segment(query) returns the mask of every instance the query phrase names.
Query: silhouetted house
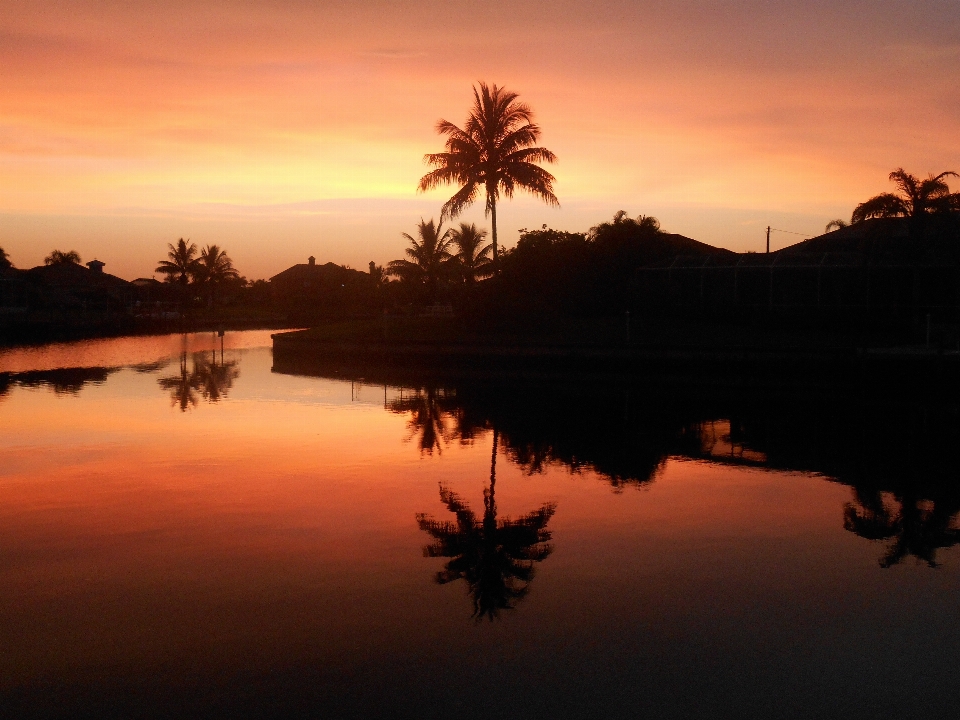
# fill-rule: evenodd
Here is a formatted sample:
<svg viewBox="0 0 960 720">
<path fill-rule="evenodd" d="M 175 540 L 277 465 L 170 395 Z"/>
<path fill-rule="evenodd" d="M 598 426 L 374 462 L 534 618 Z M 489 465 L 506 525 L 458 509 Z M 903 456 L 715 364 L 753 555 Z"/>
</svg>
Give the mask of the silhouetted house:
<svg viewBox="0 0 960 720">
<path fill-rule="evenodd" d="M 666 312 L 691 311 L 705 315 L 752 313 L 784 315 L 887 319 L 915 319 L 926 313 L 943 320 L 960 318 L 960 214 L 927 218 L 922 226 L 907 218 L 874 219 L 819 236 L 774 252 L 695 256 L 681 255 L 642 267 L 636 273 L 636 289 L 641 306 Z"/>
<path fill-rule="evenodd" d="M 373 295 L 371 291 L 372 283 L 368 274 L 329 262 L 321 266 L 312 255 L 305 264 L 297 264 L 270 278 L 271 292 L 275 302 L 295 317 L 307 320 L 323 316 L 345 316 L 364 311 Z"/>
<path fill-rule="evenodd" d="M 23 272 L 14 268 L 0 268 L 0 314 L 19 314 L 26 311 L 28 307 L 29 285 L 22 277 Z"/>
<path fill-rule="evenodd" d="M 103 271 L 104 263 L 95 259 L 85 266 L 74 263 L 64 263 L 40 266 L 25 271 L 22 276 L 30 285 L 30 304 L 63 309 L 76 309 L 88 312 L 120 312 L 131 306 L 137 299 L 137 289 L 133 284 Z"/>
</svg>

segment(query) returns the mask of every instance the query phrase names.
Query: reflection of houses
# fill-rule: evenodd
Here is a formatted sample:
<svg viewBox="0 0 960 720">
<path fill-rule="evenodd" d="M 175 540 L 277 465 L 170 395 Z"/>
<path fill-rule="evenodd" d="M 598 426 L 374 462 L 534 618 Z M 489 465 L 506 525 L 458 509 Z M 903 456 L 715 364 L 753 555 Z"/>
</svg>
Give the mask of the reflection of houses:
<svg viewBox="0 0 960 720">
<path fill-rule="evenodd" d="M 371 277 L 366 273 L 329 262 L 321 266 L 312 255 L 305 264 L 297 264 L 270 278 L 270 286 L 274 299 L 281 307 L 305 317 L 347 315 L 362 309 L 372 296 L 369 290 Z"/>
<path fill-rule="evenodd" d="M 960 270 L 960 217 L 929 217 L 924 226 L 905 218 L 868 220 L 767 254 L 755 253 L 675 257 L 638 270 L 638 289 L 646 307 L 678 310 L 683 308 L 709 314 L 745 311 L 785 315 L 796 314 L 841 317 L 912 318 L 921 313 L 932 313 L 935 318 L 953 317 L 958 309 Z"/>
</svg>

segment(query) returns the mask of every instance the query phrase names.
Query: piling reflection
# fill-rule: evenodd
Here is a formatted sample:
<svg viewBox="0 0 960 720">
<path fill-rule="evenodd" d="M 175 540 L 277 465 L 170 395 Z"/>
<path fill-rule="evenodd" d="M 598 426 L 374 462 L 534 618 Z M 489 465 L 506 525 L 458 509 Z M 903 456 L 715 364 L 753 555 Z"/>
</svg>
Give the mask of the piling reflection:
<svg viewBox="0 0 960 720">
<path fill-rule="evenodd" d="M 449 558 L 443 569 L 437 572 L 436 583 L 443 584 L 464 579 L 473 605 L 473 617 L 479 621 L 486 618 L 492 621 L 504 610 L 511 609 L 526 596 L 535 574 L 535 564 L 544 561 L 552 552 L 551 535 L 546 526 L 556 510 L 555 504 L 544 504 L 538 509 L 515 519 L 498 517 L 496 501 L 496 463 L 498 448 L 498 432 L 494 428 L 490 481 L 484 492 L 484 513 L 479 519 L 461 497 L 441 484 L 440 500 L 456 518 L 455 522 L 435 520 L 423 512 L 416 517 L 419 528 L 434 538 L 434 542 L 424 547 L 424 556 L 430 558 Z"/>
</svg>

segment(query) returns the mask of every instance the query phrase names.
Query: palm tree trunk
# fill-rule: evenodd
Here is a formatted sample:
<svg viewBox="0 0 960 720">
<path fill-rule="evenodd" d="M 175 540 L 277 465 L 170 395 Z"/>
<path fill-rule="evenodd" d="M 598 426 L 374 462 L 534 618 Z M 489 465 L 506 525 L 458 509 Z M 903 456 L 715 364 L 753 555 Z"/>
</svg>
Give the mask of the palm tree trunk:
<svg viewBox="0 0 960 720">
<path fill-rule="evenodd" d="M 495 273 L 499 271 L 498 256 L 497 230 L 496 211 L 496 199 L 494 198 L 491 203 L 492 240 L 493 256 L 493 264 Z"/>
</svg>

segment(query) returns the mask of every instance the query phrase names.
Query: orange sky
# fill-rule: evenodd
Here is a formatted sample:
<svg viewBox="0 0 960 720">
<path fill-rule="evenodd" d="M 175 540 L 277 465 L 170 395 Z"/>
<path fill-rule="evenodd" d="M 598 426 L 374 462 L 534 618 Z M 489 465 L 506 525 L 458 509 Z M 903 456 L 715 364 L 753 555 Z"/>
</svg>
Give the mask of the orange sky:
<svg viewBox="0 0 960 720">
<path fill-rule="evenodd" d="M 736 249 L 761 248 L 766 224 L 811 235 L 869 195 L 888 189 L 886 174 L 898 165 L 918 174 L 960 168 L 960 6 L 955 2 L 651 2 L 488 2 L 388 2 L 378 3 L 297 1 L 208 3 L 82 2 L 40 3 L 0 0 L 0 243 L 19 267 L 34 266 L 55 246 L 107 261 L 107 270 L 128 278 L 150 274 L 169 242 L 181 237 L 225 246 L 247 277 L 269 276 L 309 255 L 362 267 L 371 259 L 384 263 L 402 253 L 401 231 L 411 231 L 419 217 L 435 215 L 449 193 L 415 194 L 424 154 L 442 147 L 432 127 L 440 116 L 461 123 L 469 103 L 471 83 L 481 79 L 513 88 L 534 107 L 544 131 L 542 141 L 561 158 L 554 168 L 561 210 L 515 199 L 500 212 L 501 236 L 509 247 L 520 227 L 543 224 L 580 231 L 620 210 L 659 216 L 666 229 Z M 775 248 L 799 238 L 779 234 Z M 465 219 L 482 221 L 482 211 L 475 208 Z"/>
</svg>

